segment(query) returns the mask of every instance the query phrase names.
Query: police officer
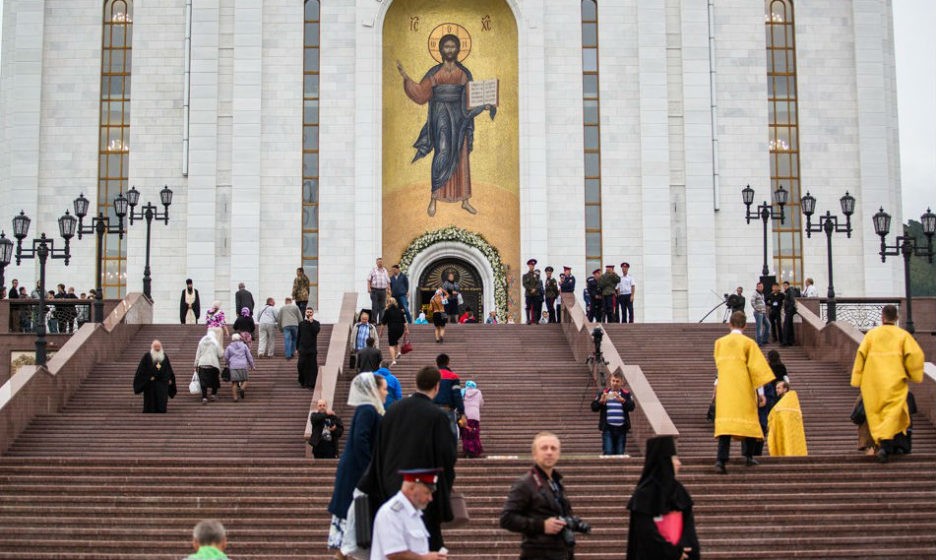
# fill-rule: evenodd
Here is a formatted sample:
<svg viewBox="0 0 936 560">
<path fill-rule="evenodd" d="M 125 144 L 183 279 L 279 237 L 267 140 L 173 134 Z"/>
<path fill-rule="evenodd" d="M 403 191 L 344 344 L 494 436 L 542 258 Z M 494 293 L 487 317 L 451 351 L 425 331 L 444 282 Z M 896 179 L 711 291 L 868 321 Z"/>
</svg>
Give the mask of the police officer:
<svg viewBox="0 0 936 560">
<path fill-rule="evenodd" d="M 527 324 L 538 324 L 542 310 L 544 290 L 542 281 L 535 270 L 535 266 L 538 261 L 532 258 L 527 261 L 529 271 L 522 276 L 522 283 L 524 290 L 527 315 Z"/>
<path fill-rule="evenodd" d="M 375 560 L 445 560 L 448 552 L 443 548 L 438 552 L 429 552 L 429 535 L 422 518 L 422 512 L 431 501 L 441 469 L 420 469 L 399 470 L 403 478 L 402 487 L 397 493 L 381 506 L 375 518 L 370 559 Z"/>
<path fill-rule="evenodd" d="M 586 293 L 588 296 L 588 320 L 595 322 L 600 322 L 602 317 L 602 306 L 601 291 L 599 288 L 598 281 L 601 275 L 601 269 L 595 269 L 590 277 L 586 280 Z"/>
<path fill-rule="evenodd" d="M 616 311 L 616 303 L 615 298 L 617 287 L 621 280 L 619 276 L 614 271 L 614 265 L 606 265 L 604 274 L 602 274 L 598 280 L 598 287 L 601 293 L 602 300 L 603 322 L 614 322 L 614 315 Z"/>
<path fill-rule="evenodd" d="M 556 312 L 556 300 L 558 299 L 560 291 L 558 282 L 552 275 L 554 271 L 553 267 L 547 266 L 545 269 L 546 277 L 544 281 L 545 285 L 545 300 L 550 323 L 557 323 Z"/>
</svg>

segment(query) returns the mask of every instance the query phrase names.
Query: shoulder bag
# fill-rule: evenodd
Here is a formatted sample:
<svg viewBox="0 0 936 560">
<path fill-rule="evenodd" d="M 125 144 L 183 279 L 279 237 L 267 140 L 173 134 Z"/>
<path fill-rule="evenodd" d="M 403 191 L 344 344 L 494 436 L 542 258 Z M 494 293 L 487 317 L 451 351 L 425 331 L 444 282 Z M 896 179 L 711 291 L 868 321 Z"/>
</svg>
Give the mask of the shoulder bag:
<svg viewBox="0 0 936 560">
<path fill-rule="evenodd" d="M 189 387 L 190 394 L 196 395 L 197 394 L 201 394 L 201 386 L 197 370 L 193 374 L 192 378 L 190 382 Z"/>
</svg>

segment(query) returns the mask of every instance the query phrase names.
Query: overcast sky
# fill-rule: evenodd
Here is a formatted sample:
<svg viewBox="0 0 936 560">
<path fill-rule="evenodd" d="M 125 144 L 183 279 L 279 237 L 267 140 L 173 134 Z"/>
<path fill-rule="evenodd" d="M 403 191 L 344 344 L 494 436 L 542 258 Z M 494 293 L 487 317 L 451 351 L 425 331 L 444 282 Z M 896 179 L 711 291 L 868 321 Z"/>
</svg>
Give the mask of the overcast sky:
<svg viewBox="0 0 936 560">
<path fill-rule="evenodd" d="M 893 0 L 897 72 L 903 211 L 905 219 L 917 219 L 930 206 L 936 211 L 936 32 L 936 3 L 932 0 Z"/>
<path fill-rule="evenodd" d="M 903 211 L 905 218 L 918 218 L 928 206 L 936 209 L 936 0 L 893 0 L 894 24 L 896 49 Z M 3 0 L 0 0 L 0 21 L 3 13 Z"/>
</svg>

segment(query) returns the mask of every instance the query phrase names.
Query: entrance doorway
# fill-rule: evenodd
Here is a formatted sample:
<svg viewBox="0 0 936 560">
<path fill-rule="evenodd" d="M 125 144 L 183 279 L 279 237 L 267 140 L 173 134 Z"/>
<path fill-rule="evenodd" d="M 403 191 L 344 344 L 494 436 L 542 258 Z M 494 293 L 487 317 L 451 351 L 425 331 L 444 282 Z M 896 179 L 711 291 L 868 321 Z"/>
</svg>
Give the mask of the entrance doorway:
<svg viewBox="0 0 936 560">
<path fill-rule="evenodd" d="M 441 286 L 450 273 L 454 274 L 455 280 L 458 284 L 463 298 L 463 304 L 459 306 L 459 313 L 464 312 L 467 306 L 472 309 L 479 322 L 483 322 L 485 317 L 483 285 L 481 277 L 475 267 L 466 261 L 458 258 L 442 258 L 431 263 L 420 276 L 418 286 L 417 309 L 427 314 L 427 318 L 431 318 L 428 312 L 429 303 L 436 289 Z"/>
</svg>

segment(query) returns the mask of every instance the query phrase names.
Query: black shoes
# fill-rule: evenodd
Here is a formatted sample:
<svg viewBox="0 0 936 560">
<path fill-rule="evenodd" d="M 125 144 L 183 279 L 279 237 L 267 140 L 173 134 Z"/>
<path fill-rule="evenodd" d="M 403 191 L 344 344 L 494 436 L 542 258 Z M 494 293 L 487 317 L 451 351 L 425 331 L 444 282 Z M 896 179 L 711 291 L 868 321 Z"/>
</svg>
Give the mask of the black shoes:
<svg viewBox="0 0 936 560">
<path fill-rule="evenodd" d="M 727 474 L 727 471 L 724 463 L 718 460 L 715 464 L 715 469 L 718 474 Z"/>
<path fill-rule="evenodd" d="M 881 447 L 876 453 L 876 459 L 878 463 L 887 463 L 889 459 L 887 451 Z"/>
<path fill-rule="evenodd" d="M 759 465 L 758 461 L 752 457 L 746 457 L 746 466 L 750 467 Z"/>
</svg>

